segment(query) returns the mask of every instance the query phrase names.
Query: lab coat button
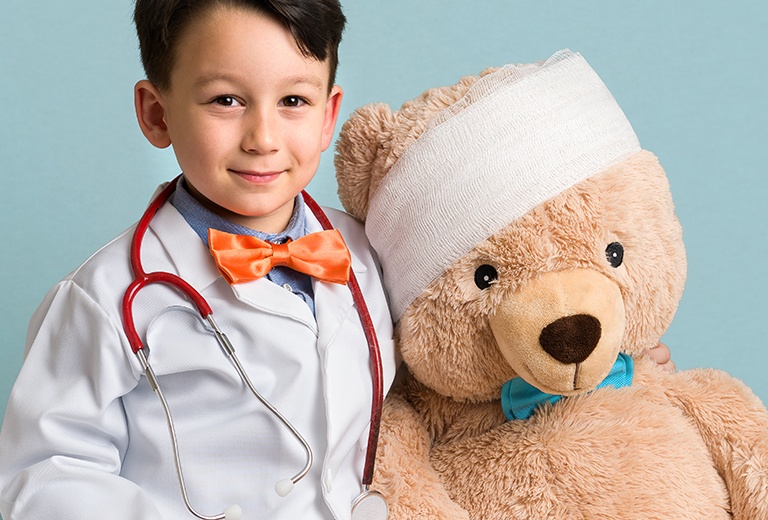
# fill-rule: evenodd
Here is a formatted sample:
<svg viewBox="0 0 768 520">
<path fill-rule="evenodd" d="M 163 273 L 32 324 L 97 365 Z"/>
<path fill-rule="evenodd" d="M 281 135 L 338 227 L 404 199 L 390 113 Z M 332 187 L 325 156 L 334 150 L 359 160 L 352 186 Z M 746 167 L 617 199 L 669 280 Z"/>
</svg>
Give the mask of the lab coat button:
<svg viewBox="0 0 768 520">
<path fill-rule="evenodd" d="M 332 478 L 332 474 L 330 470 L 326 469 L 323 476 L 323 484 L 325 488 L 328 493 L 332 492 L 333 485 Z"/>
</svg>

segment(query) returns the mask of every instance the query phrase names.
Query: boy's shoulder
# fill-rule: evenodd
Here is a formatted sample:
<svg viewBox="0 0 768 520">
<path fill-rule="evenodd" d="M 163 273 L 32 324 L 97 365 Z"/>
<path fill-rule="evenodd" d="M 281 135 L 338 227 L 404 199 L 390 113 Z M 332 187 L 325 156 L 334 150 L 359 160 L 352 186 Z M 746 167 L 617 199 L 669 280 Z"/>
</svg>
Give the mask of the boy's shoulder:
<svg viewBox="0 0 768 520">
<path fill-rule="evenodd" d="M 99 295 L 117 292 L 123 293 L 135 277 L 132 265 L 132 245 L 137 224 L 135 223 L 93 253 L 78 267 L 65 277 L 64 282 L 71 282 L 79 286 L 98 300 Z M 169 254 L 163 240 L 155 230 L 159 227 L 164 228 L 163 234 L 167 236 L 179 237 L 188 235 L 197 240 L 197 237 L 191 229 L 186 235 L 180 224 L 184 224 L 183 217 L 167 214 L 178 212 L 167 202 L 160 209 L 147 230 L 139 246 L 139 259 L 143 268 L 147 272 L 158 270 L 175 271 L 173 259 Z M 188 243 L 185 250 L 193 250 Z"/>
<path fill-rule="evenodd" d="M 135 228 L 135 224 L 121 233 L 94 252 L 79 266 L 65 277 L 65 280 L 73 281 L 81 285 L 91 278 L 98 273 L 103 273 L 110 278 L 123 278 L 131 275 L 130 252 L 130 243 Z"/>
<path fill-rule="evenodd" d="M 324 207 L 322 208 L 333 225 L 343 233 L 346 230 L 352 233 L 363 232 L 364 234 L 364 224 L 349 214 L 341 210 L 330 207 Z"/>
</svg>

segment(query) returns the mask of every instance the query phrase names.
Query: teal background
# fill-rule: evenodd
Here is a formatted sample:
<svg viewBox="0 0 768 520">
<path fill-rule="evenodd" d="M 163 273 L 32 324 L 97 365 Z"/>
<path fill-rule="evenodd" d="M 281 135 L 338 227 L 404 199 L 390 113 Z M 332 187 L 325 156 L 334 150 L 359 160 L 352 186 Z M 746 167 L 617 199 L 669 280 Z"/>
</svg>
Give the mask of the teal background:
<svg viewBox="0 0 768 520">
<path fill-rule="evenodd" d="M 754 0 L 645 0 L 641 1 L 491 0 L 345 0 L 349 24 L 341 50 L 338 80 L 345 90 L 341 119 L 365 102 L 384 101 L 395 107 L 430 87 L 453 83 L 462 75 L 476 73 L 488 66 L 540 60 L 565 47 L 582 53 L 605 81 L 632 123 L 644 147 L 657 154 L 668 173 L 688 248 L 690 278 L 676 318 L 665 339 L 679 368 L 719 367 L 746 381 L 766 403 L 768 399 L 768 350 L 765 335 L 768 245 L 765 166 L 768 161 L 766 81 L 768 4 Z M 2 224 L 0 315 L 0 413 L 22 361 L 27 321 L 47 290 L 94 251 L 137 219 L 157 184 L 179 173 L 171 151 L 151 148 L 140 133 L 133 114 L 132 87 L 142 77 L 129 0 L 20 1 L 0 0 L 0 216 Z M 330 152 L 309 189 L 322 204 L 338 206 Z"/>
</svg>

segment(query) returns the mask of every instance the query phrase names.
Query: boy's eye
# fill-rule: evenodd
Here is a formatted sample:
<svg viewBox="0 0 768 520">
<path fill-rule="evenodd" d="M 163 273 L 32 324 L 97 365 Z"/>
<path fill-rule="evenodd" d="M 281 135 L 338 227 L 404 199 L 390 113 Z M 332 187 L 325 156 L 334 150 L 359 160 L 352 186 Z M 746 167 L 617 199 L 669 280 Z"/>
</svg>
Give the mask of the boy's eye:
<svg viewBox="0 0 768 520">
<path fill-rule="evenodd" d="M 213 100 L 216 104 L 227 107 L 240 106 L 240 103 L 234 97 L 230 96 L 220 96 Z"/>
<path fill-rule="evenodd" d="M 281 102 L 282 106 L 293 107 L 297 107 L 302 105 L 306 102 L 303 99 L 297 96 L 286 96 Z"/>
</svg>

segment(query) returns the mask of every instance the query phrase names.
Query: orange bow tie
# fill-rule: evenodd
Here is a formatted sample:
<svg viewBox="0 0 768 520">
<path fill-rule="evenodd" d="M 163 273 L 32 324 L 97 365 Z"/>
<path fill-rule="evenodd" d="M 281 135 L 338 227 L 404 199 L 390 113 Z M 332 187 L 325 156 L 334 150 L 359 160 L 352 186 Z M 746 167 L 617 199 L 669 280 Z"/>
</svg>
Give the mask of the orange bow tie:
<svg viewBox="0 0 768 520">
<path fill-rule="evenodd" d="M 351 263 L 351 256 L 340 232 L 334 229 L 308 234 L 294 241 L 290 240 L 282 244 L 273 244 L 252 236 L 231 234 L 209 228 L 209 248 L 220 271 L 230 285 L 254 280 L 263 277 L 275 266 L 285 266 L 323 281 L 344 284 L 348 282 Z"/>
</svg>

